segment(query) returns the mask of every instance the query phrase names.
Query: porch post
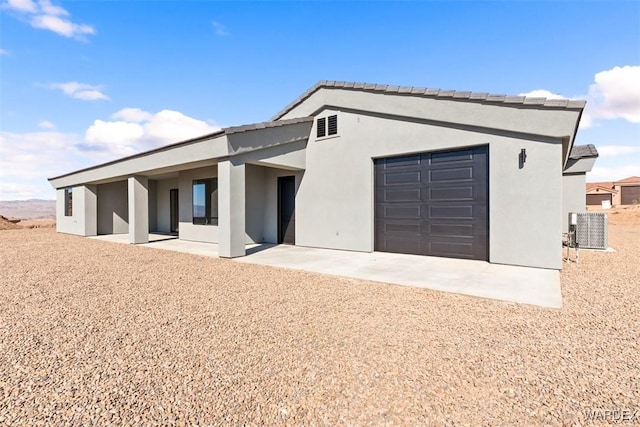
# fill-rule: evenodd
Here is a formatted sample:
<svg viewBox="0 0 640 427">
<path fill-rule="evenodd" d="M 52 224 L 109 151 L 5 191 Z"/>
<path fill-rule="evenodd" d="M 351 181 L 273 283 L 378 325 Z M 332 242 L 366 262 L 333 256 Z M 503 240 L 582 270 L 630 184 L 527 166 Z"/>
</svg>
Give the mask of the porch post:
<svg viewBox="0 0 640 427">
<path fill-rule="evenodd" d="M 230 159 L 218 162 L 218 197 L 219 215 L 218 226 L 219 248 L 219 256 L 225 258 L 241 257 L 246 255 L 245 246 L 245 167 L 244 163 Z"/>
<path fill-rule="evenodd" d="M 97 236 L 97 187 L 94 185 L 86 185 L 81 187 L 83 192 L 84 200 L 84 204 L 83 219 L 84 223 L 83 228 L 84 236 Z"/>
<path fill-rule="evenodd" d="M 143 176 L 134 176 L 128 178 L 128 206 L 129 228 L 129 240 L 131 244 L 148 243 L 149 239 L 149 223 L 148 200 L 148 178 Z"/>
</svg>

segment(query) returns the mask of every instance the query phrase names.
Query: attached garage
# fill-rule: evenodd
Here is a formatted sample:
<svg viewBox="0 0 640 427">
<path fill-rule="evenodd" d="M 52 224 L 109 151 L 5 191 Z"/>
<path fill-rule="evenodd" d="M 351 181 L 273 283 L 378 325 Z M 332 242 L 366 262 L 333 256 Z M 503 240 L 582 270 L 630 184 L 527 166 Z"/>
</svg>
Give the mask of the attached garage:
<svg viewBox="0 0 640 427">
<path fill-rule="evenodd" d="M 488 260 L 488 146 L 481 146 L 457 150 L 433 152 L 379 159 L 375 159 L 375 250 L 379 251 L 480 260 Z"/>
<path fill-rule="evenodd" d="M 634 200 L 640 200 L 640 185 L 638 186 L 624 186 L 620 187 L 621 193 L 621 205 L 629 205 L 634 204 Z"/>
<path fill-rule="evenodd" d="M 586 204 L 589 205 L 594 205 L 601 206 L 603 201 L 608 201 L 611 205 L 612 203 L 612 194 L 610 193 L 602 193 L 600 194 L 587 194 L 586 197 Z"/>
</svg>

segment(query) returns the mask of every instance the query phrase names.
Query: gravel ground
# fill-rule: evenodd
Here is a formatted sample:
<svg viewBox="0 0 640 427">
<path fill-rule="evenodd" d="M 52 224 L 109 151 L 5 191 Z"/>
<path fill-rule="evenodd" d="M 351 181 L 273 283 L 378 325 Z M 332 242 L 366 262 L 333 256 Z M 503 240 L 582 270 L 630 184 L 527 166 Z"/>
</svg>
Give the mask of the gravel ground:
<svg viewBox="0 0 640 427">
<path fill-rule="evenodd" d="M 111 243 L 54 233 L 50 228 L 0 231 L 0 425 L 155 424 L 197 425 L 350 424 L 539 425 L 586 424 L 585 411 L 640 410 L 640 264 L 637 259 L 640 242 L 640 226 L 610 226 L 610 243 L 618 253 L 581 252 L 580 264 L 568 264 L 562 274 L 564 309 L 556 310 L 274 268 Z"/>
</svg>

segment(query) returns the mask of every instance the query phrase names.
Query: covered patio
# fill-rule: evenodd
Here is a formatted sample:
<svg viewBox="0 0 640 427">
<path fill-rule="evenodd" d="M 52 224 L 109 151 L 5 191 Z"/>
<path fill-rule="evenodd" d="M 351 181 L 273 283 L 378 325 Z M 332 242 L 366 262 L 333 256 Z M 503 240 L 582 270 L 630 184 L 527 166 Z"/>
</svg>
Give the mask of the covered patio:
<svg viewBox="0 0 640 427">
<path fill-rule="evenodd" d="M 167 146 L 51 179 L 58 190 L 58 231 L 84 236 L 113 235 L 118 239 L 126 238 L 128 243 L 139 244 L 149 243 L 152 232 L 173 233 L 180 239 L 217 245 L 217 256 L 228 258 L 245 256 L 245 245 L 249 243 L 277 243 L 282 241 L 281 228 L 294 234 L 293 218 L 281 218 L 280 189 L 282 178 L 290 178 L 287 197 L 293 199 L 306 167 L 306 147 L 313 118 L 304 117 L 295 119 L 226 128 L 213 134 Z"/>
</svg>

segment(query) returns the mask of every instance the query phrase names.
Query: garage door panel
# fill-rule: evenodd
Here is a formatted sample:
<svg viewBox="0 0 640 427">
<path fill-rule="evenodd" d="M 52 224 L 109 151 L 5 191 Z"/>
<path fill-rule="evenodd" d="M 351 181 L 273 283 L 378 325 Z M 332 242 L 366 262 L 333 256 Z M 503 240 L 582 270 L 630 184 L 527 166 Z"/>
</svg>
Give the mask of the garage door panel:
<svg viewBox="0 0 640 427">
<path fill-rule="evenodd" d="M 629 186 L 625 187 L 621 187 L 621 203 L 624 205 L 631 205 L 636 200 L 640 199 L 640 186 Z"/>
<path fill-rule="evenodd" d="M 400 237 L 386 237 L 384 243 L 387 252 L 401 253 L 421 255 L 424 250 L 422 246 L 422 241 L 419 236 L 415 236 L 411 237 L 404 238 Z"/>
<path fill-rule="evenodd" d="M 469 149 L 465 150 L 461 150 L 440 152 L 430 153 L 425 155 L 430 156 L 431 165 L 442 163 L 447 163 L 465 161 L 473 161 L 474 152 L 473 149 Z"/>
<path fill-rule="evenodd" d="M 376 160 L 375 165 L 375 249 L 382 251 L 472 259 L 488 260 L 488 147 L 476 147 L 471 149 L 450 151 Z"/>
<path fill-rule="evenodd" d="M 600 206 L 603 201 L 607 201 L 611 203 L 612 199 L 611 194 L 607 193 L 605 194 L 596 194 L 586 195 L 586 201 L 587 205 L 596 205 Z"/>
<path fill-rule="evenodd" d="M 390 220 L 395 219 L 412 219 L 421 220 L 422 216 L 422 207 L 419 205 L 415 206 L 384 206 L 383 217 Z"/>
<path fill-rule="evenodd" d="M 407 223 L 397 222 L 385 221 L 382 226 L 384 227 L 384 233 L 403 233 L 417 236 L 421 234 L 422 226 L 420 222 L 413 222 Z"/>
<path fill-rule="evenodd" d="M 448 201 L 459 200 L 459 201 L 468 200 L 466 201 L 474 200 L 474 186 L 466 186 L 464 187 L 450 187 L 434 188 L 430 188 L 429 200 L 434 201 Z"/>
<path fill-rule="evenodd" d="M 413 189 L 399 189 L 395 190 L 391 189 L 384 190 L 383 195 L 383 200 L 387 202 L 420 202 L 422 199 L 422 188 L 415 188 Z"/>
<path fill-rule="evenodd" d="M 474 255 L 474 250 L 472 242 L 464 243 L 442 242 L 431 242 L 430 244 L 429 251 L 432 256 L 436 256 L 449 257 L 473 259 Z"/>
<path fill-rule="evenodd" d="M 430 182 L 436 182 L 445 181 L 449 182 L 454 181 L 467 181 L 473 179 L 472 167 L 466 167 L 464 168 L 447 169 L 435 170 L 431 170 L 429 175 L 430 179 Z"/>
<path fill-rule="evenodd" d="M 435 222 L 431 222 L 428 226 L 428 231 L 431 236 L 438 236 L 461 237 L 472 237 L 474 234 L 474 228 L 472 224 L 459 224 L 455 223 L 451 224 L 447 224 Z"/>
<path fill-rule="evenodd" d="M 473 220 L 473 206 L 430 206 L 428 211 L 429 213 L 429 219 L 464 219 Z"/>
<path fill-rule="evenodd" d="M 384 166 L 385 170 L 386 169 L 409 167 L 413 167 L 421 164 L 422 158 L 420 154 L 415 155 L 389 158 L 385 159 Z"/>
<path fill-rule="evenodd" d="M 393 185 L 401 185 L 415 183 L 420 183 L 421 179 L 421 174 L 418 170 L 413 172 L 392 172 L 384 174 L 384 181 L 386 186 Z"/>
</svg>

